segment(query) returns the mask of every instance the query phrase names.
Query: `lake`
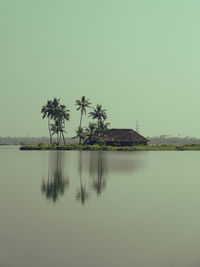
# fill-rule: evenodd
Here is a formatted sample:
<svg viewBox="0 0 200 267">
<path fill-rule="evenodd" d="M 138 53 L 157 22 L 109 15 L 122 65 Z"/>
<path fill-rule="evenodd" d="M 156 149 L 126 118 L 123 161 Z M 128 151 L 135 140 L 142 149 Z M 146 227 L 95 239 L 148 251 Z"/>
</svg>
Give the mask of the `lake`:
<svg viewBox="0 0 200 267">
<path fill-rule="evenodd" d="M 18 147 L 0 146 L 0 267 L 144 267 L 200 267 L 200 152 L 188 151 L 137 152 L 79 151 L 20 151 Z"/>
</svg>

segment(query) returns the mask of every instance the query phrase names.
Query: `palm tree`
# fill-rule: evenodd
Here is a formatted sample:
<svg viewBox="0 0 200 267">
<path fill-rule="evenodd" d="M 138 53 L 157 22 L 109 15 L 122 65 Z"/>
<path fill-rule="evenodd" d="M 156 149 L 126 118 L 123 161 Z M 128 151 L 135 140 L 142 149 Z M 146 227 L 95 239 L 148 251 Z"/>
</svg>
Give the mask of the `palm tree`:
<svg viewBox="0 0 200 267">
<path fill-rule="evenodd" d="M 46 118 L 47 116 L 48 120 L 48 126 L 50 138 L 50 144 L 52 144 L 52 138 L 51 127 L 50 122 L 52 118 L 53 120 L 53 104 L 51 100 L 48 100 L 46 105 L 43 106 L 41 110 L 42 115 L 43 113 L 42 119 Z"/>
<path fill-rule="evenodd" d="M 55 121 L 55 122 L 51 124 L 51 127 L 52 135 L 57 134 L 57 143 L 58 145 L 60 141 L 59 134 L 61 131 L 64 131 L 64 127 L 60 120 L 58 119 L 56 120 Z"/>
<path fill-rule="evenodd" d="M 87 128 L 86 127 L 85 132 L 86 139 L 85 141 L 90 144 L 93 144 L 95 142 L 95 138 L 97 133 L 97 127 L 96 123 L 90 122 L 89 123 L 89 124 Z"/>
<path fill-rule="evenodd" d="M 97 119 L 98 123 L 98 127 L 101 119 L 102 120 L 103 119 L 104 121 L 107 117 L 106 110 L 104 109 L 102 109 L 102 105 L 97 104 L 96 106 L 97 107 L 92 110 L 94 111 L 89 113 L 89 117 L 92 117 L 92 119 Z"/>
<path fill-rule="evenodd" d="M 85 112 L 86 115 L 86 108 L 90 108 L 91 102 L 90 104 L 89 99 L 86 99 L 84 95 L 83 97 L 82 95 L 81 100 L 76 100 L 75 105 L 77 105 L 78 106 L 76 110 L 80 110 L 81 114 L 80 119 L 80 123 L 79 127 L 81 128 L 82 121 L 82 117 Z M 79 136 L 79 144 L 81 143 L 81 139 Z"/>
<path fill-rule="evenodd" d="M 101 120 L 100 120 L 98 132 L 99 132 L 99 136 L 102 138 L 105 132 L 108 131 L 108 126 L 109 128 L 110 123 L 107 123 Z"/>
<path fill-rule="evenodd" d="M 106 111 L 105 109 L 102 109 L 102 105 L 97 104 L 96 107 L 97 108 L 94 108 L 92 112 L 89 113 L 89 117 L 92 117 L 92 119 L 97 119 L 97 131 L 98 139 L 101 135 L 101 126 L 103 121 L 106 120 L 107 116 Z"/>
<path fill-rule="evenodd" d="M 76 133 L 80 140 L 84 140 L 85 138 L 85 134 L 84 129 L 79 126 L 76 132 Z M 80 144 L 80 143 L 79 142 L 79 144 Z"/>
<path fill-rule="evenodd" d="M 61 135 L 62 135 L 64 146 L 65 144 L 64 132 L 67 132 L 64 130 L 65 126 L 65 122 L 68 121 L 69 121 L 70 115 L 70 110 L 67 109 L 65 105 L 60 105 L 57 109 L 56 115 L 58 122 L 59 120 L 60 126 L 60 130 L 59 128 L 60 134 Z"/>
<path fill-rule="evenodd" d="M 52 111 L 53 119 L 56 120 L 57 118 L 57 113 L 60 106 L 60 98 L 58 99 L 54 97 L 53 101 L 52 102 Z"/>
<path fill-rule="evenodd" d="M 54 97 L 54 99 L 52 100 L 48 100 L 46 105 L 43 106 L 41 111 L 43 114 L 43 118 L 47 117 L 48 119 L 48 125 L 50 137 L 50 142 L 52 145 L 52 135 L 57 134 L 57 143 L 59 143 L 62 135 L 64 144 L 65 146 L 65 140 L 64 135 L 65 129 L 64 131 L 65 125 L 65 121 L 68 121 L 70 117 L 70 110 L 67 109 L 65 105 L 61 105 L 60 103 L 60 99 L 58 99 Z M 54 123 L 51 123 L 51 120 L 54 120 Z"/>
</svg>

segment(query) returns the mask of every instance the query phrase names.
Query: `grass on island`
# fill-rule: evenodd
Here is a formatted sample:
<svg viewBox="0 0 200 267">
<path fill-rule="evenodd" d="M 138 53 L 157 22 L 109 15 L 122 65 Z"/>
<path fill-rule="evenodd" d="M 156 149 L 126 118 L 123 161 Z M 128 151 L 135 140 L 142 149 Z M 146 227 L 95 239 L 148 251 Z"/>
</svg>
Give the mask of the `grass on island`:
<svg viewBox="0 0 200 267">
<path fill-rule="evenodd" d="M 96 145 L 80 145 L 76 144 L 60 145 L 55 145 L 57 144 L 51 145 L 46 144 L 40 143 L 42 144 L 34 145 L 24 145 L 20 147 L 20 150 L 81 150 L 96 151 L 100 150 L 105 151 L 193 151 L 197 150 L 196 151 L 200 150 L 200 144 L 184 145 L 153 145 L 141 146 L 143 145 L 133 146 L 124 147 L 116 146 L 117 147 L 102 145 L 104 146 Z"/>
</svg>

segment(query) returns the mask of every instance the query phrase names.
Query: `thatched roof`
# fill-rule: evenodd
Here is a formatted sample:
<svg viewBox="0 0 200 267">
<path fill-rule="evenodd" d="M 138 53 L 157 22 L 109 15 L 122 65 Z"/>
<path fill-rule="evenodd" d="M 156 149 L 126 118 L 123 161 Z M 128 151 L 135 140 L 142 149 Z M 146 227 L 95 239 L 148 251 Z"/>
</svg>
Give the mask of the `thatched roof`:
<svg viewBox="0 0 200 267">
<path fill-rule="evenodd" d="M 104 140 L 107 142 L 123 142 L 140 143 L 146 142 L 150 141 L 135 131 L 131 129 L 111 129 L 107 131 L 104 136 Z"/>
</svg>

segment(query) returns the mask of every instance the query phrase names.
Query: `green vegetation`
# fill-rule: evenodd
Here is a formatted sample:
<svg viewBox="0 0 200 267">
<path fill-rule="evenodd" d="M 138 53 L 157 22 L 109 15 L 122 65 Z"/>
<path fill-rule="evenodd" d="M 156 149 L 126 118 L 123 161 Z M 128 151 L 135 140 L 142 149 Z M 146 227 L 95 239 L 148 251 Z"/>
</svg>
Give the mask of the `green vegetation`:
<svg viewBox="0 0 200 267">
<path fill-rule="evenodd" d="M 64 130 L 65 128 L 65 121 L 69 121 L 70 116 L 70 112 L 66 107 L 65 105 L 60 104 L 60 99 L 54 98 L 52 102 L 52 100 L 48 100 L 46 105 L 43 106 L 41 110 L 42 115 L 43 114 L 42 118 L 48 118 L 48 127 L 50 138 L 50 144 L 52 144 L 52 136 L 55 134 L 57 134 L 57 144 L 61 143 L 60 142 L 61 137 L 63 138 L 63 142 L 65 145 L 65 141 L 64 134 L 66 131 Z"/>
<path fill-rule="evenodd" d="M 75 110 L 80 110 L 81 114 L 80 119 L 80 124 L 77 131 L 77 135 L 79 138 L 79 144 L 81 144 L 81 139 L 84 137 L 83 132 L 83 128 L 81 127 L 82 121 L 82 117 L 84 113 L 86 116 L 86 108 L 90 108 L 91 102 L 90 104 L 89 99 L 86 99 L 84 95 L 83 97 L 82 95 L 81 100 L 76 100 L 75 105 L 76 105 L 79 107 Z"/>
<path fill-rule="evenodd" d="M 196 145 L 179 145 L 181 146 L 173 145 L 162 145 L 136 146 L 122 147 L 118 146 L 114 147 L 113 146 L 99 145 L 98 144 L 92 145 L 80 145 L 76 144 L 64 145 L 55 145 L 57 144 L 52 145 L 48 145 L 41 143 L 42 144 L 34 145 L 25 145 L 20 147 L 20 150 L 85 150 L 94 151 L 98 150 L 109 151 L 200 151 L 200 144 Z"/>
<path fill-rule="evenodd" d="M 95 131 L 95 135 L 97 142 L 95 143 L 99 143 L 99 142 L 102 138 L 104 133 L 107 129 L 109 125 L 109 123 L 105 123 L 105 121 L 107 118 L 106 110 L 104 109 L 102 109 L 102 105 L 98 105 L 97 103 L 96 108 L 94 108 L 92 112 L 89 113 L 89 117 L 92 117 L 92 119 L 96 119 L 97 120 L 97 124 L 95 124 L 96 128 Z"/>
<path fill-rule="evenodd" d="M 88 98 L 87 100 L 85 96 L 82 96 L 80 100 L 75 100 L 75 104 L 78 108 L 75 110 L 80 110 L 80 123 L 76 132 L 76 136 L 79 137 L 79 145 L 84 144 L 84 145 L 88 144 L 97 144 L 101 145 L 104 144 L 102 138 L 104 134 L 108 129 L 109 123 L 105 122 L 107 118 L 106 110 L 102 108 L 102 105 L 97 104 L 93 111 L 89 113 L 89 117 L 98 121 L 95 123 L 90 121 L 88 127 L 83 128 L 82 125 L 83 114 L 87 115 L 86 114 L 86 108 L 92 108 Z M 48 128 L 50 139 L 50 144 L 53 145 L 52 135 L 56 134 L 57 136 L 56 145 L 60 145 L 62 137 L 63 141 L 64 146 L 65 144 L 64 132 L 66 134 L 65 126 L 65 122 L 70 120 L 70 112 L 65 105 L 60 105 L 60 99 L 55 98 L 52 100 L 48 100 L 46 104 L 42 107 L 41 111 L 43 120 L 44 118 L 48 118 Z"/>
</svg>

